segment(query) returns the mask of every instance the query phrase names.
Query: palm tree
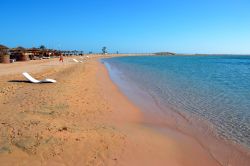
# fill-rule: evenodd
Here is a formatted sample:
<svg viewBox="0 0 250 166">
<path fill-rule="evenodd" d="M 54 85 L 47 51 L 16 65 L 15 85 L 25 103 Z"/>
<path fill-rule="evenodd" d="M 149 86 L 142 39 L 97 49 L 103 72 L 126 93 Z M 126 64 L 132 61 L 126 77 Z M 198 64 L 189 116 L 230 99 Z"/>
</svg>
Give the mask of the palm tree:
<svg viewBox="0 0 250 166">
<path fill-rule="evenodd" d="M 40 48 L 41 50 L 45 50 L 47 48 L 43 45 L 41 45 Z"/>
<path fill-rule="evenodd" d="M 107 47 L 104 46 L 102 49 L 102 53 L 105 54 L 107 54 Z"/>
<path fill-rule="evenodd" d="M 39 57 L 41 58 L 45 56 L 46 54 L 46 47 L 43 45 L 42 45 L 39 47 L 41 51 L 41 53 Z"/>
</svg>

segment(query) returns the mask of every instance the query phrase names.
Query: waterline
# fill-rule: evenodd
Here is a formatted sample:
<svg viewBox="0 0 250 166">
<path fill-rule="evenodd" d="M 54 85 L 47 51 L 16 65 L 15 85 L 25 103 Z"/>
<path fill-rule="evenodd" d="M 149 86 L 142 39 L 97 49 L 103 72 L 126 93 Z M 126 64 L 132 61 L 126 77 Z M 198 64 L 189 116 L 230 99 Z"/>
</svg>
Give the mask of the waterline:
<svg viewBox="0 0 250 166">
<path fill-rule="evenodd" d="M 218 131 L 219 136 L 232 141 L 249 148 L 250 146 L 250 68 L 250 57 L 242 56 L 218 56 L 208 57 L 204 56 L 194 57 L 179 57 L 173 56 L 171 57 L 123 57 L 104 60 L 109 69 L 112 80 L 122 87 L 124 92 L 140 105 L 144 106 L 143 110 L 151 111 L 161 110 L 158 114 L 161 116 L 168 113 L 163 110 L 167 108 L 171 109 L 188 120 L 195 118 L 201 121 L 204 120 L 214 125 L 212 127 Z M 138 96 L 133 92 L 142 93 Z M 129 84 L 129 86 L 125 86 L 122 84 Z M 123 87 L 130 87 L 125 89 Z"/>
</svg>

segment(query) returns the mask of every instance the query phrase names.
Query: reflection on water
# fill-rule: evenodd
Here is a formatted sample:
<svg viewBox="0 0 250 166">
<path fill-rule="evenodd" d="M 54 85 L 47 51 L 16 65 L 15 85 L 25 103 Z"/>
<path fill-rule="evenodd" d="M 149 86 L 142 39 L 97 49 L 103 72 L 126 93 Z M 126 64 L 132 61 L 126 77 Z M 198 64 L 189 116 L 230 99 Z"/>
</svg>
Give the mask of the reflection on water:
<svg viewBox="0 0 250 166">
<path fill-rule="evenodd" d="M 250 56 L 180 56 L 170 56 L 162 57 L 122 57 L 102 60 L 112 68 L 119 71 L 120 74 L 128 80 L 136 84 L 142 90 L 149 93 L 153 96 L 162 107 L 169 105 L 176 110 L 187 113 L 192 117 L 194 115 L 212 122 L 221 136 L 239 143 L 249 148 L 250 146 Z"/>
</svg>

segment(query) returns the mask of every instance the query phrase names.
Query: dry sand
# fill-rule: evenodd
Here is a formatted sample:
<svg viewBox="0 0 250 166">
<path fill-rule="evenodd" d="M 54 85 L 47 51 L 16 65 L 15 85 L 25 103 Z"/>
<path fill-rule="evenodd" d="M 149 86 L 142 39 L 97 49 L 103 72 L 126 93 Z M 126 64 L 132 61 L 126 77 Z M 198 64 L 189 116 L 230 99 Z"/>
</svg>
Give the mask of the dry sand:
<svg viewBox="0 0 250 166">
<path fill-rule="evenodd" d="M 90 59 L 86 62 L 82 63 L 76 63 L 72 62 L 71 58 L 66 58 L 64 63 L 59 63 L 57 59 L 37 61 L 21 62 L 14 64 L 0 64 L 0 161 L 1 165 L 125 165 L 147 165 L 192 166 L 214 166 L 221 165 L 193 138 L 170 129 L 165 133 L 158 132 L 151 127 L 144 124 L 144 118 L 140 110 L 127 99 L 112 82 L 105 67 L 99 62 L 97 58 Z M 25 79 L 19 74 L 24 71 L 29 72 L 38 79 L 46 77 L 55 79 L 59 82 L 55 84 L 32 84 L 21 81 Z"/>
</svg>

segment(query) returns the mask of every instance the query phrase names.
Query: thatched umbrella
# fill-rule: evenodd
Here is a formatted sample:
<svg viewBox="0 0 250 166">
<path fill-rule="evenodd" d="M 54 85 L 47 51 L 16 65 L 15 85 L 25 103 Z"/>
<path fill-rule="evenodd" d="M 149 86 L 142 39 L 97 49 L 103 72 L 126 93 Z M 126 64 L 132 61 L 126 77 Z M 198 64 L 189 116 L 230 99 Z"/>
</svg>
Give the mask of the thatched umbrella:
<svg viewBox="0 0 250 166">
<path fill-rule="evenodd" d="M 8 52 L 8 50 L 9 48 L 3 45 L 0 45 L 0 63 L 10 63 L 10 56 Z"/>
<path fill-rule="evenodd" d="M 40 49 L 33 47 L 29 49 L 26 49 L 26 52 L 29 53 L 29 56 L 31 60 L 34 60 L 35 58 L 35 56 L 39 56 L 40 52 L 41 52 Z"/>
<path fill-rule="evenodd" d="M 21 61 L 25 61 L 29 60 L 29 55 L 24 54 L 28 51 L 24 48 L 19 46 L 20 47 L 14 48 L 10 50 L 12 54 L 17 60 Z"/>
<path fill-rule="evenodd" d="M 27 50 L 30 52 L 36 53 L 34 52 L 39 52 L 39 50 L 40 49 L 33 47 Z"/>
<path fill-rule="evenodd" d="M 24 48 L 19 46 L 19 47 L 14 48 L 10 49 L 10 52 L 13 53 L 23 53 L 27 50 Z"/>
<path fill-rule="evenodd" d="M 0 50 L 5 49 L 9 49 L 9 48 L 3 45 L 0 45 Z"/>
</svg>

